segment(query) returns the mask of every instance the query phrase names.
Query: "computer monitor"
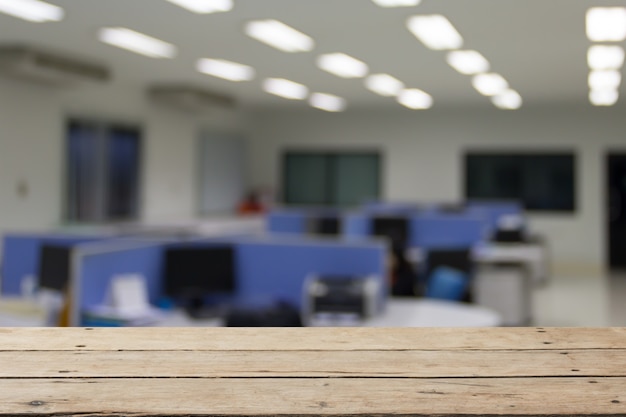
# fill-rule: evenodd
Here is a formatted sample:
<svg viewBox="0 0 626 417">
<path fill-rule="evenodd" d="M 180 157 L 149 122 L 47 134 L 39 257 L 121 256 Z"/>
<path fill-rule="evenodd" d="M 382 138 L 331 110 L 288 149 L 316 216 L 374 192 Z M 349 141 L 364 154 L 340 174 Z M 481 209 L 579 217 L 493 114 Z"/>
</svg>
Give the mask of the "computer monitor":
<svg viewBox="0 0 626 417">
<path fill-rule="evenodd" d="M 409 232 L 409 220 L 405 217 L 396 217 L 398 216 L 391 217 L 387 216 L 383 217 L 374 217 L 372 220 L 372 234 L 376 236 L 387 237 L 391 241 L 393 248 L 405 248 L 408 242 Z"/>
<path fill-rule="evenodd" d="M 40 247 L 38 268 L 39 286 L 41 288 L 63 292 L 65 291 L 69 281 L 71 257 L 71 247 L 65 246 L 44 244 Z"/>
<path fill-rule="evenodd" d="M 166 249 L 165 253 L 164 274 L 164 292 L 169 296 L 190 303 L 189 307 L 197 309 L 203 309 L 205 297 L 213 295 L 232 293 L 235 289 L 236 281 L 235 250 L 231 245 L 224 246 L 198 247 L 175 247 Z"/>
<path fill-rule="evenodd" d="M 312 230 L 314 234 L 333 236 L 340 235 L 340 220 L 338 216 L 321 216 L 323 217 L 314 218 L 312 221 L 313 225 Z"/>
</svg>

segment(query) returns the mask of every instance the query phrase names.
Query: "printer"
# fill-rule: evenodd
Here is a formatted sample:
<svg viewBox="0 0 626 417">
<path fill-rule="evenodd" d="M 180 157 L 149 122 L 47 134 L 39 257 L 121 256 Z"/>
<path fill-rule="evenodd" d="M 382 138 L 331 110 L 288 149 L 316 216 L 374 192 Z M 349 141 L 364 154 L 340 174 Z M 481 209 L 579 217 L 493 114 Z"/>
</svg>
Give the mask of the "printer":
<svg viewBox="0 0 626 417">
<path fill-rule="evenodd" d="M 303 291 L 302 318 L 304 323 L 310 323 L 320 317 L 351 317 L 355 320 L 361 320 L 375 316 L 382 310 L 379 294 L 380 290 L 380 279 L 374 276 L 351 276 L 329 275 L 311 275 L 305 281 Z"/>
</svg>

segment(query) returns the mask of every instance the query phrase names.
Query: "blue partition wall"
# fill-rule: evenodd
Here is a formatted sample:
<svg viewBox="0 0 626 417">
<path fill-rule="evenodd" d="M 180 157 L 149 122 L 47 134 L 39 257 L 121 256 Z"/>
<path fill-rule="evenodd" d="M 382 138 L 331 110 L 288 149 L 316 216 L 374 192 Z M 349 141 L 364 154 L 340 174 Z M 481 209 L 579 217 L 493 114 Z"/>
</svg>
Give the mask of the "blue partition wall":
<svg viewBox="0 0 626 417">
<path fill-rule="evenodd" d="M 236 264 L 237 278 L 236 291 L 231 301 L 242 303 L 259 300 L 286 301 L 296 306 L 301 306 L 304 280 L 311 274 L 318 274 L 342 276 L 366 276 L 375 275 L 381 282 L 380 301 L 382 306 L 388 291 L 385 268 L 385 246 L 379 242 L 354 244 L 290 237 L 259 239 L 239 238 L 217 239 L 178 244 L 164 243 L 138 247 L 103 247 L 79 252 L 79 267 L 74 286 L 78 302 L 73 313 L 74 323 L 79 323 L 80 311 L 106 303 L 106 296 L 112 277 L 121 274 L 140 274 L 146 278 L 150 302 L 157 305 L 164 296 L 162 286 L 164 250 L 168 247 L 202 247 L 225 244 L 233 244 L 236 251 Z"/>
<path fill-rule="evenodd" d="M 127 248 L 103 247 L 96 250 L 91 249 L 86 253 L 79 254 L 79 267 L 75 284 L 76 297 L 79 301 L 78 306 L 81 312 L 86 308 L 104 304 L 111 280 L 114 276 L 122 274 L 138 274 L 144 276 L 146 280 L 148 294 L 150 302 L 156 304 L 161 296 L 161 281 L 164 244 L 153 244 L 148 246 L 144 245 L 134 248 Z"/>
<path fill-rule="evenodd" d="M 308 217 L 304 211 L 300 212 L 296 211 L 276 211 L 268 214 L 267 219 L 267 230 L 272 233 L 280 233 L 303 234 L 307 232 L 308 225 L 307 221 Z"/>
<path fill-rule="evenodd" d="M 442 248 L 471 247 L 483 241 L 487 238 L 490 228 L 487 222 L 481 217 L 460 217 L 438 216 L 419 216 L 411 220 L 412 231 L 411 236 L 411 246 L 423 248 Z"/>
<path fill-rule="evenodd" d="M 269 296 L 287 301 L 297 306 L 301 306 L 303 285 L 307 277 L 312 274 L 344 276 L 360 276 L 375 275 L 381 282 L 381 303 L 388 292 L 387 287 L 385 265 L 385 245 L 377 243 L 352 245 L 338 243 L 309 241 L 294 244 L 242 242 L 238 244 L 238 293 L 239 297 Z"/>
<path fill-rule="evenodd" d="M 2 259 L 1 281 L 0 294 L 4 296 L 17 296 L 21 294 L 21 283 L 25 276 L 37 276 L 38 272 L 39 252 L 42 245 L 47 244 L 72 246 L 84 243 L 97 241 L 105 238 L 102 237 L 91 236 L 59 235 L 51 233 L 42 233 L 40 234 L 9 234 L 4 236 L 2 250 L 3 250 Z"/>
</svg>

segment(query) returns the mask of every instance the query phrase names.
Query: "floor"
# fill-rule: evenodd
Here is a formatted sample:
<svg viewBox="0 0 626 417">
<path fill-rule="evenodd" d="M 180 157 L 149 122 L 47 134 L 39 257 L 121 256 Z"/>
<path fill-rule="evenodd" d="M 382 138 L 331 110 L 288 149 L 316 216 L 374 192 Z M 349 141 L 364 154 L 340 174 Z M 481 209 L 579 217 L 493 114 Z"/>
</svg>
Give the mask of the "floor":
<svg viewBox="0 0 626 417">
<path fill-rule="evenodd" d="M 542 326 L 572 327 L 585 326 L 599 327 L 614 326 L 626 326 L 626 272 L 621 272 L 602 277 L 554 277 L 546 284 L 533 290 L 533 325 Z"/>
</svg>

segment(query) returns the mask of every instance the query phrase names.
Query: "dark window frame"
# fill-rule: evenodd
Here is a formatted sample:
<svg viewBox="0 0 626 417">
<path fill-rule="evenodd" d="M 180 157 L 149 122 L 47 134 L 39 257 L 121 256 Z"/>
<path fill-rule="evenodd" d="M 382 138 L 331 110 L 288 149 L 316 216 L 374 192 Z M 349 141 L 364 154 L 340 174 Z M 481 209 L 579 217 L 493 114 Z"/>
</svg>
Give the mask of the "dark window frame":
<svg viewBox="0 0 626 417">
<path fill-rule="evenodd" d="M 293 207 L 304 206 L 308 204 L 295 203 L 289 202 L 287 192 L 288 188 L 287 179 L 288 160 L 291 155 L 320 156 L 330 158 L 336 158 L 342 156 L 375 156 L 377 163 L 377 171 L 376 198 L 380 199 L 384 193 L 383 184 L 383 176 L 385 164 L 385 155 L 379 148 L 360 148 L 356 149 L 344 148 L 325 149 L 305 148 L 288 148 L 281 151 L 280 159 L 280 170 L 279 174 L 280 194 L 280 200 L 284 205 Z M 334 183 L 333 178 L 336 178 L 336 164 L 330 163 L 328 169 L 329 173 L 326 180 L 326 189 L 324 201 L 320 203 L 309 204 L 313 206 L 319 206 L 338 207 L 339 204 L 332 202 L 332 196 L 334 189 Z"/>
<path fill-rule="evenodd" d="M 141 123 L 135 123 L 76 116 L 66 117 L 64 135 L 64 151 L 65 165 L 63 183 L 64 187 L 63 214 L 64 221 L 75 223 L 109 223 L 121 221 L 131 221 L 140 219 L 142 207 L 143 171 L 145 154 L 144 150 L 145 142 L 145 129 Z M 77 214 L 76 207 L 72 207 L 73 202 L 70 181 L 71 170 L 70 165 L 70 134 L 72 126 L 88 126 L 96 131 L 98 153 L 95 157 L 98 163 L 96 184 L 98 192 L 96 215 L 84 217 Z M 112 178 L 108 172 L 110 165 L 109 157 L 110 153 L 110 139 L 115 131 L 135 131 L 137 135 L 137 149 L 134 181 L 133 200 L 130 204 L 135 207 L 128 215 L 118 216 L 109 213 L 112 209 L 109 203 L 112 196 L 109 188 Z"/>
<path fill-rule="evenodd" d="M 567 202 L 571 202 L 566 208 L 536 208 L 524 201 L 523 195 L 513 199 L 518 199 L 523 205 L 526 211 L 533 213 L 575 214 L 578 209 L 578 181 L 579 177 L 578 170 L 578 156 L 576 151 L 568 148 L 558 149 L 548 148 L 544 150 L 495 149 L 466 149 L 462 154 L 463 194 L 466 200 L 477 200 L 481 199 L 490 200 L 511 200 L 511 197 L 475 197 L 470 194 L 471 183 L 470 178 L 470 157 L 481 157 L 518 158 L 527 160 L 519 163 L 519 167 L 528 163 L 528 160 L 535 158 L 542 158 L 565 157 L 570 159 L 571 175 L 571 195 Z M 524 180 L 523 167 L 521 171 L 522 183 Z"/>
</svg>

